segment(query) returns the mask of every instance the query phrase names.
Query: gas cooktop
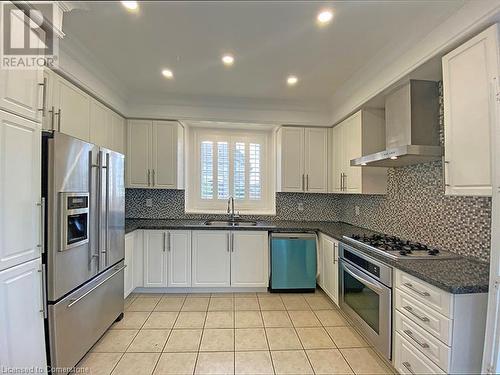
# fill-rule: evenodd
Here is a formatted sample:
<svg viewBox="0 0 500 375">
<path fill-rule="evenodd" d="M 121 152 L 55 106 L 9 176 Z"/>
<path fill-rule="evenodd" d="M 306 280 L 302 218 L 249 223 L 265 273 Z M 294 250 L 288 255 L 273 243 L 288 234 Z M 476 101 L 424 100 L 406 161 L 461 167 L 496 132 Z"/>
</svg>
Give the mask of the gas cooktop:
<svg viewBox="0 0 500 375">
<path fill-rule="evenodd" d="M 351 236 L 343 236 L 343 238 L 350 242 L 368 250 L 374 251 L 382 255 L 395 259 L 449 259 L 459 257 L 452 253 L 428 247 L 427 245 L 417 242 L 413 242 L 401 239 L 397 237 L 381 234 L 374 234 L 369 236 L 363 235 L 364 236 L 354 234 Z"/>
</svg>

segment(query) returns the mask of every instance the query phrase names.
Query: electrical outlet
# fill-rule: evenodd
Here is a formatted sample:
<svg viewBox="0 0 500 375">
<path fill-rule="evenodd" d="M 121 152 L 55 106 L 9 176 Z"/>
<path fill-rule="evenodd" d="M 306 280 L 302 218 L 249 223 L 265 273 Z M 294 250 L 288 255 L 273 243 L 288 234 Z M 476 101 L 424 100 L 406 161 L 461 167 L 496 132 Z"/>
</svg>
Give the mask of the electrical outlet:
<svg viewBox="0 0 500 375">
<path fill-rule="evenodd" d="M 355 208 L 355 215 L 358 216 L 359 216 L 360 212 L 360 210 L 359 206 L 356 205 Z"/>
<path fill-rule="evenodd" d="M 298 211 L 304 211 L 304 204 L 303 202 L 299 202 L 297 206 Z"/>
<path fill-rule="evenodd" d="M 147 198 L 149 199 L 146 199 L 145 203 L 146 207 L 152 207 L 153 205 L 152 199 L 151 198 Z"/>
</svg>

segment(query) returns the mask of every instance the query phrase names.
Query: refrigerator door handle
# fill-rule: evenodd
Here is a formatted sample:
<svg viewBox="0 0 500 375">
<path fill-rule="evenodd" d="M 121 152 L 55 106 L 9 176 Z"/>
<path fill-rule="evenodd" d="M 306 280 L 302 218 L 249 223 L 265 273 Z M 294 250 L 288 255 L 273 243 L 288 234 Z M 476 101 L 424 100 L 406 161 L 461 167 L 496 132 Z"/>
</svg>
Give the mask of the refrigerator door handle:
<svg viewBox="0 0 500 375">
<path fill-rule="evenodd" d="M 109 198 L 110 176 L 110 155 L 108 151 L 106 154 L 106 166 L 103 166 L 103 169 L 106 169 L 105 192 L 106 196 L 105 201 L 105 245 L 106 249 L 105 258 L 105 265 L 108 266 L 109 264 L 109 249 L 110 245 L 109 236 L 109 210 L 110 202 Z"/>
<path fill-rule="evenodd" d="M 93 185 L 93 172 L 94 168 L 97 169 L 97 173 L 100 174 L 100 155 L 98 155 L 97 164 L 93 164 L 93 152 L 89 150 L 89 198 L 91 202 L 94 194 Z M 92 269 L 92 263 L 93 259 L 97 259 L 97 270 L 99 269 L 100 263 L 100 245 L 99 237 L 97 237 L 97 249 L 92 249 L 92 243 L 89 244 L 89 261 L 88 268 L 90 272 Z M 96 227 L 99 228 L 100 219 L 99 214 L 95 215 L 95 214 L 91 212 L 92 218 L 96 220 L 96 224 L 91 226 L 93 232 Z M 100 180 L 98 175 L 96 191 L 100 191 L 99 182 Z M 99 205 L 99 194 L 97 194 L 97 205 Z M 99 234 L 99 231 L 96 233 Z"/>
</svg>

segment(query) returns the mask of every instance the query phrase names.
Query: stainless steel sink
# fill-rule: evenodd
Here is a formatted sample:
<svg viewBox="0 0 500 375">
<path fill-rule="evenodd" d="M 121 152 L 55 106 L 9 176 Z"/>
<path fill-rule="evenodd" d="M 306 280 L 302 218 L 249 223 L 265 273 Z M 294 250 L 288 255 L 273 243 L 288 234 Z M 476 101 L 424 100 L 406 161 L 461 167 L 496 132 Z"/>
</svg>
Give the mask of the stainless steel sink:
<svg viewBox="0 0 500 375">
<path fill-rule="evenodd" d="M 204 223 L 204 225 L 211 226 L 222 226 L 235 227 L 233 226 L 248 227 L 257 226 L 257 222 L 253 221 L 239 221 L 219 220 L 209 220 Z"/>
</svg>

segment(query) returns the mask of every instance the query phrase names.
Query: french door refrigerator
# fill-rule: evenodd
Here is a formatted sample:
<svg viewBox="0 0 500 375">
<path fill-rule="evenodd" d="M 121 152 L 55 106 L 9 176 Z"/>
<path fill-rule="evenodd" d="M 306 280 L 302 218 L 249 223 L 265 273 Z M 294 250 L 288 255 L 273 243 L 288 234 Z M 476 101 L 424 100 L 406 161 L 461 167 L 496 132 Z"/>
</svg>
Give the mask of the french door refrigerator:
<svg viewBox="0 0 500 375">
<path fill-rule="evenodd" d="M 46 132 L 42 138 L 42 195 L 45 200 L 44 226 L 45 230 L 45 247 L 43 257 L 45 276 L 47 312 L 46 323 L 49 363 L 51 367 L 74 367 L 114 321 L 122 317 L 124 306 L 124 205 L 125 199 L 124 176 L 124 155 L 112 151 L 58 132 Z"/>
</svg>

